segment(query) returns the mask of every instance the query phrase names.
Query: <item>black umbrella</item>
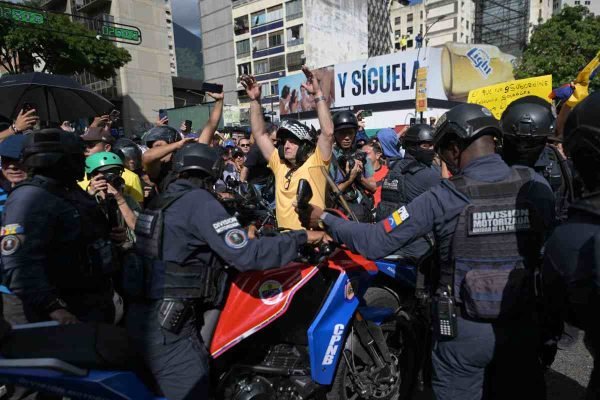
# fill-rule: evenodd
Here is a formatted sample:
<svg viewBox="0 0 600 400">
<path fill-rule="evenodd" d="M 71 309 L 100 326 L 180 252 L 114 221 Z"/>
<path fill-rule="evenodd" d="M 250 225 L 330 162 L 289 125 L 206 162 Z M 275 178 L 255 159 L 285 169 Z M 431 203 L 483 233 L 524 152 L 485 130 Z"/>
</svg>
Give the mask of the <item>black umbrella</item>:
<svg viewBox="0 0 600 400">
<path fill-rule="evenodd" d="M 42 121 L 60 122 L 74 120 L 85 117 L 91 117 L 106 114 L 113 108 L 113 104 L 100 95 L 83 87 L 72 78 L 61 75 L 54 75 L 35 72 L 26 74 L 12 75 L 7 75 L 0 78 L 0 114 L 14 119 L 26 103 L 33 105 Z"/>
</svg>

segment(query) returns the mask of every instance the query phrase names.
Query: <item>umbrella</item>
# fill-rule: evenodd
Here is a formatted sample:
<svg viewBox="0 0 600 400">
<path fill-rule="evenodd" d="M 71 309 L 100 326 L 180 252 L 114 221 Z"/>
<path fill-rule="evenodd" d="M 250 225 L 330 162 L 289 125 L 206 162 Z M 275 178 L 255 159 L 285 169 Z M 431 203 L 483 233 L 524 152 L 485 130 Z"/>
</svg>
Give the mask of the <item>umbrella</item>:
<svg viewBox="0 0 600 400">
<path fill-rule="evenodd" d="M 56 122 L 69 121 L 85 117 L 91 117 L 106 114 L 113 108 L 113 104 L 100 95 L 83 87 L 71 77 L 34 72 L 16 75 L 6 75 L 0 78 L 0 114 L 15 119 L 25 103 L 30 103 L 36 110 L 40 120 Z"/>
</svg>

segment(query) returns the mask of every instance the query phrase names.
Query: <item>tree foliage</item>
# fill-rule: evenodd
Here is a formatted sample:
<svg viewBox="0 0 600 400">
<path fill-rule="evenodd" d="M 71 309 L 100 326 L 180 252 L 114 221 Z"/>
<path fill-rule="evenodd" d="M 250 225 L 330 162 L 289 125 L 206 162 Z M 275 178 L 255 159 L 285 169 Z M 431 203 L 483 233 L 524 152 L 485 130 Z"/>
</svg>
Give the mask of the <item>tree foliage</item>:
<svg viewBox="0 0 600 400">
<path fill-rule="evenodd" d="M 600 49 L 600 17 L 592 15 L 584 6 L 566 7 L 558 14 L 534 29 L 529 45 L 525 49 L 521 60 L 514 73 L 517 79 L 549 74 L 553 75 L 553 87 L 570 82 L 577 76 L 578 72 L 592 60 Z M 591 87 L 600 88 L 600 75 L 591 82 Z"/>
<path fill-rule="evenodd" d="M 0 24 L 0 64 L 11 73 L 27 72 L 25 70 L 31 64 L 42 68 L 45 72 L 68 75 L 88 71 L 100 79 L 106 79 L 115 75 L 117 70 L 131 60 L 131 56 L 127 50 L 116 46 L 112 42 L 95 39 L 96 33 L 80 23 L 74 22 L 67 16 L 51 13 L 45 13 L 46 21 L 41 25 L 18 23 L 9 19 L 1 19 Z"/>
</svg>

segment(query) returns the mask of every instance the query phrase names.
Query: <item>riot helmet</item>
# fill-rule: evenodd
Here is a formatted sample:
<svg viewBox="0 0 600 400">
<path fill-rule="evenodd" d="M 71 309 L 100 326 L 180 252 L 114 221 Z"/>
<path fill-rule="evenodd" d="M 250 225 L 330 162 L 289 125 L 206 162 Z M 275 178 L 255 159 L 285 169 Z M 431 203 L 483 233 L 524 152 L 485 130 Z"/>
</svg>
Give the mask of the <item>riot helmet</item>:
<svg viewBox="0 0 600 400">
<path fill-rule="evenodd" d="M 582 179 L 584 183 L 586 190 L 591 192 L 600 190 L 600 174 L 597 173 L 600 168 L 600 120 L 598 117 L 600 114 L 600 92 L 594 92 L 576 106 L 570 113 L 565 124 L 564 131 L 564 143 L 566 151 L 573 161 L 574 165 Z"/>
<path fill-rule="evenodd" d="M 429 166 L 432 164 L 435 154 L 433 147 L 434 138 L 433 129 L 429 124 L 415 124 L 408 128 L 402 139 L 403 147 L 406 151 L 418 161 Z"/>
<path fill-rule="evenodd" d="M 313 152 L 315 148 L 316 136 L 316 131 L 296 120 L 292 119 L 287 119 L 282 121 L 277 133 L 277 138 L 279 141 L 278 152 L 280 159 L 285 161 L 284 146 L 285 148 L 285 139 L 291 137 L 300 143 L 295 158 L 295 165 L 299 166 L 303 164 Z"/>
<path fill-rule="evenodd" d="M 181 136 L 177 130 L 169 126 L 156 126 L 147 131 L 144 135 L 142 139 L 144 143 L 148 148 L 152 148 L 152 147 L 156 141 L 164 141 L 168 144 L 170 144 L 181 140 Z"/>
<path fill-rule="evenodd" d="M 188 171 L 194 171 L 201 172 L 215 179 L 219 177 L 219 172 L 220 158 L 215 150 L 208 145 L 196 142 L 188 144 L 183 147 L 174 154 L 172 166 L 172 172 L 179 174 Z"/>
<path fill-rule="evenodd" d="M 27 137 L 23 145 L 22 158 L 24 166 L 28 169 L 31 175 L 38 174 L 51 177 L 66 183 L 72 182 L 83 179 L 85 158 L 83 153 L 84 149 L 82 140 L 77 136 L 72 133 L 66 132 L 57 128 L 52 128 L 33 131 Z"/>
<path fill-rule="evenodd" d="M 129 139 L 125 138 L 119 138 L 112 147 L 112 151 L 120 157 L 124 164 L 127 168 L 133 171 L 137 171 L 142 169 L 142 151 L 138 145 L 133 141 Z"/>
<path fill-rule="evenodd" d="M 354 113 L 348 110 L 340 111 L 334 113 L 332 118 L 334 126 L 334 131 L 338 131 L 343 129 L 350 128 L 357 132 L 359 126 L 358 124 L 358 120 Z"/>
<path fill-rule="evenodd" d="M 500 121 L 500 125 L 503 132 L 503 159 L 510 165 L 522 165 L 533 167 L 540 156 L 546 144 L 548 137 L 554 134 L 555 128 L 555 113 L 550 103 L 537 96 L 526 96 L 511 103 L 503 113 Z"/>
<path fill-rule="evenodd" d="M 498 122 L 487 108 L 476 104 L 461 104 L 449 110 L 438 119 L 434 132 L 434 149 L 446 164 L 452 174 L 456 174 L 460 172 L 459 167 L 451 163 L 443 158 L 442 152 L 451 143 L 455 143 L 458 147 L 461 153 L 473 142 L 483 136 L 489 135 L 499 139 L 502 135 Z"/>
</svg>

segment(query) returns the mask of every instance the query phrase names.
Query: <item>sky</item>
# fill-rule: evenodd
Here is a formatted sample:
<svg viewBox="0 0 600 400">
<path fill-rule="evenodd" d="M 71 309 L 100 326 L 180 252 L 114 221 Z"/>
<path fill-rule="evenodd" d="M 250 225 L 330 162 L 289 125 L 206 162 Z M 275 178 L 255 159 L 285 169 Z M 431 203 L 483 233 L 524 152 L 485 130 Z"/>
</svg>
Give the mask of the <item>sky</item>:
<svg viewBox="0 0 600 400">
<path fill-rule="evenodd" d="M 200 18 L 199 13 L 198 0 L 172 0 L 172 9 L 174 21 L 196 35 L 200 37 Z"/>
</svg>

